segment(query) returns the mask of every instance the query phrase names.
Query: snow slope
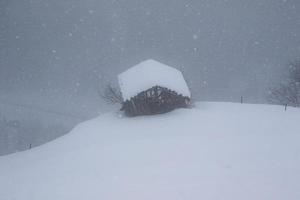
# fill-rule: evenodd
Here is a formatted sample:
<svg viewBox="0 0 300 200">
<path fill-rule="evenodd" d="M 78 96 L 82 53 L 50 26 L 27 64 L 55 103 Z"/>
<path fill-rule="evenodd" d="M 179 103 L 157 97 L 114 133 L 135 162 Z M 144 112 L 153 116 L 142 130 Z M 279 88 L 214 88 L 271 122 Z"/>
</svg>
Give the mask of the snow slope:
<svg viewBox="0 0 300 200">
<path fill-rule="evenodd" d="M 84 199 L 93 200 L 175 200 L 179 199 L 190 200 L 208 199 L 213 200 L 280 200 L 284 199 L 295 200 L 300 200 L 300 128 L 299 124 L 300 116 L 300 109 L 290 108 L 285 112 L 282 106 L 253 105 L 226 103 L 202 103 L 197 104 L 195 108 L 178 110 L 162 115 L 132 118 L 120 117 L 114 113 L 106 114 L 77 126 L 71 133 L 43 146 L 24 152 L 0 157 L 0 200 L 80 200 Z"/>
<path fill-rule="evenodd" d="M 122 73 L 118 76 L 120 89 L 124 100 L 128 100 L 132 97 L 136 96 L 139 93 L 155 86 L 165 87 L 174 91 L 187 97 L 191 97 L 191 94 L 182 74 L 179 70 L 166 65 L 154 60 L 149 59 L 129 69 Z"/>
</svg>

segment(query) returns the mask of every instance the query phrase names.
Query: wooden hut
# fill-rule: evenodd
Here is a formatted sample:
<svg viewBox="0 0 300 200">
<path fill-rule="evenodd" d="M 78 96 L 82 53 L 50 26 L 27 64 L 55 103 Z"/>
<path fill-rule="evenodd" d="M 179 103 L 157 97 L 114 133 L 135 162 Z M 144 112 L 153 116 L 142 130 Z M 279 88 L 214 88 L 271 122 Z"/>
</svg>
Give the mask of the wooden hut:
<svg viewBox="0 0 300 200">
<path fill-rule="evenodd" d="M 189 106 L 191 94 L 181 72 L 178 70 L 153 60 L 147 60 L 129 69 L 118 76 L 120 89 L 122 94 L 123 100 L 121 109 L 129 116 L 148 115 L 159 114 L 168 112 L 178 108 L 185 108 Z"/>
</svg>

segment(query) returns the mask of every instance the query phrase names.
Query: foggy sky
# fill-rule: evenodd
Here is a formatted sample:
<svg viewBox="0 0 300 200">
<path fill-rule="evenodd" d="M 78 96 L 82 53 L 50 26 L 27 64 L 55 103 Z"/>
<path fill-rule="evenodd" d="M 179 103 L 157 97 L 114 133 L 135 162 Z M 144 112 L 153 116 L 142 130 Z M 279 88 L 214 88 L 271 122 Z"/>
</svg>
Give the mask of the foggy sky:
<svg viewBox="0 0 300 200">
<path fill-rule="evenodd" d="M 36 99 L 47 99 L 48 104 L 60 106 L 72 103 L 76 107 L 84 101 L 86 106 L 91 102 L 99 101 L 95 89 L 97 85 L 103 83 L 103 79 L 115 79 L 117 74 L 145 59 L 152 58 L 175 67 L 182 69 L 196 99 L 215 101 L 237 101 L 242 94 L 250 102 L 264 102 L 264 96 L 268 87 L 281 74 L 281 67 L 291 61 L 299 58 L 300 48 L 300 0 L 292 0 L 173 0 L 84 0 L 0 0 L 0 96 L 7 98 L 14 97 L 15 101 L 34 103 Z"/>
</svg>

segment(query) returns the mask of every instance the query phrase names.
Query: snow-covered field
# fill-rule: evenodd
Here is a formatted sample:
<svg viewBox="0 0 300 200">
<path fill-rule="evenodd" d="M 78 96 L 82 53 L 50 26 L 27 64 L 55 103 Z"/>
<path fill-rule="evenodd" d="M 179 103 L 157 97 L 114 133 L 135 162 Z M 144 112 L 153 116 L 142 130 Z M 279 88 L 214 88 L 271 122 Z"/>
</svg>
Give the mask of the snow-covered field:
<svg viewBox="0 0 300 200">
<path fill-rule="evenodd" d="M 192 109 L 183 109 L 162 115 L 132 118 L 121 117 L 114 113 L 106 114 L 77 126 L 71 133 L 47 144 L 25 152 L 0 157 L 0 200 L 102 200 L 201 200 L 300 200 L 300 109 L 290 108 L 285 112 L 282 106 L 255 105 L 224 103 L 210 103 L 200 102 Z"/>
</svg>

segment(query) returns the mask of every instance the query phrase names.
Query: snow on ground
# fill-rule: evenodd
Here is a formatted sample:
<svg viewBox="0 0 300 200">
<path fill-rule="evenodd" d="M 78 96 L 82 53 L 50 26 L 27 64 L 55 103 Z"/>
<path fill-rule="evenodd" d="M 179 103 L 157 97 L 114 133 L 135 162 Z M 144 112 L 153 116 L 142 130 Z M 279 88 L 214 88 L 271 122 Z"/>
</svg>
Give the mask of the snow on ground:
<svg viewBox="0 0 300 200">
<path fill-rule="evenodd" d="M 151 59 L 143 62 L 133 67 L 122 73 L 118 76 L 119 82 L 120 87 L 122 94 L 124 100 L 128 100 L 132 97 L 136 96 L 139 93 L 155 86 L 165 87 L 174 91 L 187 97 L 191 97 L 191 95 L 188 87 L 181 72 L 176 69 Z"/>
<path fill-rule="evenodd" d="M 183 109 L 162 115 L 132 118 L 120 117 L 113 113 L 104 115 L 79 125 L 70 133 L 52 142 L 25 152 L 0 157 L 0 200 L 80 200 L 84 199 L 127 200 L 197 200 L 201 199 L 218 200 L 280 200 L 284 199 L 295 200 L 300 200 L 300 128 L 299 124 L 300 114 L 300 109 L 290 108 L 285 112 L 283 106 L 252 105 L 227 103 L 202 103 L 197 104 L 194 109 Z"/>
</svg>

